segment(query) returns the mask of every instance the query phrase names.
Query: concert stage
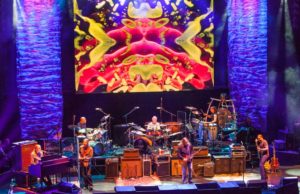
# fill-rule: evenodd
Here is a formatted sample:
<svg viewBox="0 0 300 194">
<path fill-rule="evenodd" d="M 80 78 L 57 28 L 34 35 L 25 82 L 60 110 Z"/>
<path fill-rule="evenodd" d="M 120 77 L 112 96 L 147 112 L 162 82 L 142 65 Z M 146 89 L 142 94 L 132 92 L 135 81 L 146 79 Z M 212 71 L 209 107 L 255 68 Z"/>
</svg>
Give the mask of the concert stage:
<svg viewBox="0 0 300 194">
<path fill-rule="evenodd" d="M 214 188 L 223 187 L 223 193 L 229 193 L 224 191 L 224 187 L 229 187 L 231 192 L 239 193 L 235 183 L 242 187 L 252 187 L 256 184 L 262 186 L 263 188 L 261 193 L 275 194 L 283 194 L 281 188 L 283 187 L 282 182 L 282 177 L 286 178 L 288 182 L 295 182 L 295 178 L 300 180 L 300 166 L 283 166 L 277 173 L 269 173 L 267 183 L 260 181 L 260 175 L 257 168 L 248 168 L 244 174 L 245 175 L 236 173 L 232 174 L 220 174 L 210 178 L 201 177 L 193 178 L 193 184 L 181 184 L 181 177 L 144 177 L 124 180 L 116 178 L 117 179 L 105 179 L 104 175 L 93 175 L 94 191 L 92 192 L 82 189 L 81 192 L 85 194 L 92 193 L 116 193 L 116 187 L 118 191 L 130 190 L 134 190 L 136 185 L 136 189 L 139 193 L 143 190 L 149 192 L 158 191 L 165 193 L 168 189 L 170 193 L 184 190 L 185 193 L 194 193 L 196 188 L 207 189 L 211 189 L 210 192 L 213 193 Z M 63 193 L 56 186 L 51 189 L 45 189 L 44 193 Z M 14 192 L 26 192 L 30 193 L 30 191 L 24 188 L 15 187 Z M 70 184 L 78 185 L 77 177 L 71 177 Z M 247 194 L 247 189 L 243 189 L 243 194 Z M 6 192 L 3 188 L 0 192 Z M 253 190 L 248 194 L 254 194 Z M 300 186 L 300 182 L 298 180 L 298 187 Z M 295 194 L 292 192 L 288 192 L 288 194 Z M 268 187 L 264 187 L 266 183 Z M 221 193 L 217 191 L 214 193 Z M 242 184 L 243 182 L 247 185 Z M 291 191 L 296 191 L 292 189 Z M 234 182 L 234 184 L 230 183 Z"/>
</svg>

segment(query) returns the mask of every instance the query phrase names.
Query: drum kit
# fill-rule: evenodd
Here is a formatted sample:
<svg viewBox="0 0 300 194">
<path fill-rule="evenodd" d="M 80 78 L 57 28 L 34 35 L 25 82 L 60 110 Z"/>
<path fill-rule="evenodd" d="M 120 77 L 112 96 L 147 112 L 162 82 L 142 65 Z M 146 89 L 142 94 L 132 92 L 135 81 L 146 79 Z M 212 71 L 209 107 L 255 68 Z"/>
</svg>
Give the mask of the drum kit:
<svg viewBox="0 0 300 194">
<path fill-rule="evenodd" d="M 100 123 L 97 128 L 93 128 L 79 127 L 79 125 L 69 125 L 68 128 L 74 130 L 74 137 L 76 137 L 79 144 L 85 139 L 89 139 L 89 145 L 93 148 L 94 152 L 94 156 L 99 156 L 105 154 L 112 146 L 112 142 L 113 141 L 109 140 L 108 134 L 108 130 L 110 119 L 110 114 L 106 114 L 100 119 Z"/>
<path fill-rule="evenodd" d="M 129 129 L 128 130 L 129 142 L 128 146 L 130 147 L 134 145 L 136 140 L 141 139 L 142 139 L 148 143 L 148 145 L 156 147 L 161 146 L 166 147 L 170 144 L 167 142 L 172 138 L 176 137 L 182 134 L 180 130 L 181 124 L 179 123 L 171 123 L 173 124 L 167 123 L 159 124 L 159 129 L 147 129 L 149 125 L 150 124 L 144 124 L 145 128 L 142 127 L 136 124 L 132 123 Z M 171 127 L 176 127 L 176 129 L 175 129 Z"/>
</svg>

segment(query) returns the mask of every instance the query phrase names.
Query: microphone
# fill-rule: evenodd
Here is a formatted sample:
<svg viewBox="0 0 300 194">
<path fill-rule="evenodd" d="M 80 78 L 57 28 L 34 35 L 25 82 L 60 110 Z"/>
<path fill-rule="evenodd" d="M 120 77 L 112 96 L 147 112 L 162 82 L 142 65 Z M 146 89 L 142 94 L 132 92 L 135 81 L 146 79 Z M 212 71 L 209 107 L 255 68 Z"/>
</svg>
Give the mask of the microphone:
<svg viewBox="0 0 300 194">
<path fill-rule="evenodd" d="M 97 107 L 94 109 L 97 111 L 102 111 L 102 109 Z"/>
<path fill-rule="evenodd" d="M 135 106 L 134 109 L 139 109 L 140 107 L 139 106 Z"/>
</svg>

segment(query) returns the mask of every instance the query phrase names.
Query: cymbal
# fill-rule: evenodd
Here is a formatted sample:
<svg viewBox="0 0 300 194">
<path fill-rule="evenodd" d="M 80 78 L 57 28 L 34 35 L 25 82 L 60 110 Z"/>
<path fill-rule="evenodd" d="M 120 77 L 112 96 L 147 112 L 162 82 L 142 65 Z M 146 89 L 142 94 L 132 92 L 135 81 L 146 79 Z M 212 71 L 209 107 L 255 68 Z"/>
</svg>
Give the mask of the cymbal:
<svg viewBox="0 0 300 194">
<path fill-rule="evenodd" d="M 200 115 L 200 112 L 198 111 L 192 111 L 192 114 L 196 115 Z"/>
<path fill-rule="evenodd" d="M 131 127 L 139 131 L 145 132 L 146 130 L 140 126 L 136 125 Z"/>
<path fill-rule="evenodd" d="M 143 132 L 139 131 L 131 131 L 131 133 L 137 135 L 141 135 L 141 136 L 145 135 Z"/>
<path fill-rule="evenodd" d="M 171 137 L 184 133 L 182 132 L 176 132 L 170 135 L 168 136 Z"/>
<path fill-rule="evenodd" d="M 192 106 L 185 106 L 185 108 L 191 111 L 194 111 L 198 109 Z"/>
</svg>

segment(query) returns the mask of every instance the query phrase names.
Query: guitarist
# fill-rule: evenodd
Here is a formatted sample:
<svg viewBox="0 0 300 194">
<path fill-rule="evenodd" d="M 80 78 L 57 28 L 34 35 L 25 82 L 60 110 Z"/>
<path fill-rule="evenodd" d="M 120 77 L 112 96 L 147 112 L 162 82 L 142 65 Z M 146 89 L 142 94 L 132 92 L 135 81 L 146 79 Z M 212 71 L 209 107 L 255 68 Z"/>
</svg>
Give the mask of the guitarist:
<svg viewBox="0 0 300 194">
<path fill-rule="evenodd" d="M 188 137 L 184 137 L 179 144 L 178 147 L 177 153 L 179 158 L 182 160 L 182 183 L 185 184 L 187 183 L 186 180 L 188 177 L 188 183 L 193 183 L 192 180 L 192 155 L 193 147 L 187 138 Z"/>
<path fill-rule="evenodd" d="M 264 167 L 265 162 L 268 160 L 269 156 L 269 148 L 268 143 L 264 138 L 262 134 L 258 134 L 256 139 L 255 140 L 256 145 L 259 156 L 260 161 L 259 166 L 260 170 L 261 180 L 266 180 L 267 178 Z"/>
<path fill-rule="evenodd" d="M 89 140 L 84 138 L 83 143 L 80 147 L 79 153 L 80 167 L 81 176 L 83 177 L 84 181 L 84 188 L 89 190 L 92 191 L 93 189 L 93 185 L 91 175 L 91 171 L 90 160 L 93 156 L 93 149 L 90 145 L 89 147 Z"/>
</svg>

